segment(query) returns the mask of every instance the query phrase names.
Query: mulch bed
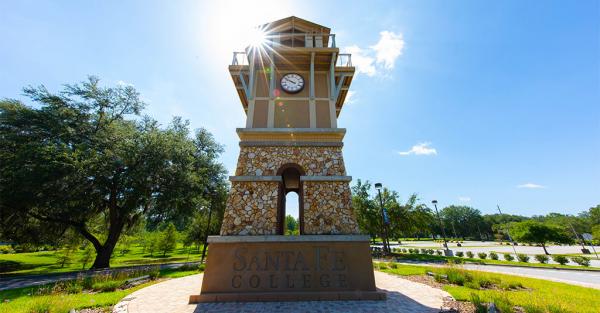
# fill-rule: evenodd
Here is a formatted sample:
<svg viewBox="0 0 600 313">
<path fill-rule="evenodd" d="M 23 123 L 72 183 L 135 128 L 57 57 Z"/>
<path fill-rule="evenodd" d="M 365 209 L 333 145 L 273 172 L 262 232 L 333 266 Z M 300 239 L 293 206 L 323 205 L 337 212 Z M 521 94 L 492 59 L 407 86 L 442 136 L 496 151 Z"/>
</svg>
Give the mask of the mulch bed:
<svg viewBox="0 0 600 313">
<path fill-rule="evenodd" d="M 475 306 L 471 302 L 457 301 L 451 297 L 445 297 L 443 300 L 443 306 L 440 312 L 449 313 L 475 313 Z M 410 281 L 424 284 L 437 289 L 441 289 L 445 284 L 435 281 L 434 277 L 425 275 L 412 275 L 410 276 L 402 276 L 402 278 Z"/>
</svg>

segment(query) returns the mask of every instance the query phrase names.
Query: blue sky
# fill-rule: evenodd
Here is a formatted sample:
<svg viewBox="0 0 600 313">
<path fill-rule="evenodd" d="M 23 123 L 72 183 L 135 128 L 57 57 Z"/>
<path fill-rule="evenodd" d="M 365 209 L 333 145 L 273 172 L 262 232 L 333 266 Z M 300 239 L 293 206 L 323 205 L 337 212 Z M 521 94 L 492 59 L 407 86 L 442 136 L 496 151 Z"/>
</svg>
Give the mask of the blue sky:
<svg viewBox="0 0 600 313">
<path fill-rule="evenodd" d="M 176 114 L 190 120 L 192 127 L 207 127 L 226 148 L 222 161 L 231 172 L 234 168 L 239 150 L 234 128 L 244 126 L 244 114 L 227 71 L 232 51 L 244 48 L 246 33 L 252 26 L 294 15 L 331 27 L 341 48 L 352 53 L 359 72 L 352 84 L 352 96 L 340 115 L 339 126 L 347 128 L 344 155 L 349 176 L 381 183 L 399 192 L 403 200 L 415 191 L 426 203 L 435 198 L 443 205 L 466 204 L 492 214 L 497 203 L 508 213 L 528 215 L 552 212 L 577 213 L 600 202 L 600 5 L 598 1 L 355 1 L 239 1 L 0 1 L 0 97 L 21 98 L 22 86 L 42 84 L 57 91 L 63 83 L 82 81 L 89 73 L 100 76 L 105 84 L 133 83 L 148 103 L 147 113 L 165 124 Z"/>
</svg>

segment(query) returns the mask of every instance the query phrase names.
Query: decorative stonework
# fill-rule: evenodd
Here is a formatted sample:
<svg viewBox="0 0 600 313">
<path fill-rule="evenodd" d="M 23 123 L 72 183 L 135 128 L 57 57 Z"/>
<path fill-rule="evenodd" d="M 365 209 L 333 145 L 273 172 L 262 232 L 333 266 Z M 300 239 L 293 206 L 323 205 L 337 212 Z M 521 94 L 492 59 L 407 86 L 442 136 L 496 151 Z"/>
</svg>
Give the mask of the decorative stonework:
<svg viewBox="0 0 600 313">
<path fill-rule="evenodd" d="M 233 182 L 228 199 L 221 230 L 221 235 L 263 235 L 276 234 L 277 224 L 278 182 Z"/>
<path fill-rule="evenodd" d="M 304 230 L 305 234 L 359 234 L 359 229 L 351 205 L 351 194 L 348 182 L 328 182 L 306 181 L 303 188 L 304 204 Z"/>
<path fill-rule="evenodd" d="M 292 163 L 300 166 L 303 170 L 301 195 L 303 200 L 303 234 L 358 234 L 359 230 L 351 205 L 350 178 L 346 175 L 342 154 L 341 146 L 309 147 L 277 146 L 242 146 L 235 176 L 231 177 L 232 186 L 228 200 L 220 235 L 265 235 L 278 233 L 278 225 L 277 221 L 279 198 L 286 196 L 280 193 L 282 181 L 278 171 L 282 166 Z"/>
<path fill-rule="evenodd" d="M 273 146 L 265 147 L 241 147 L 236 172 L 237 176 L 255 175 L 258 176 L 270 176 L 277 175 L 277 171 L 283 164 L 294 163 L 300 165 L 308 176 L 318 175 L 327 176 L 346 175 L 342 154 L 342 147 L 295 147 Z"/>
</svg>

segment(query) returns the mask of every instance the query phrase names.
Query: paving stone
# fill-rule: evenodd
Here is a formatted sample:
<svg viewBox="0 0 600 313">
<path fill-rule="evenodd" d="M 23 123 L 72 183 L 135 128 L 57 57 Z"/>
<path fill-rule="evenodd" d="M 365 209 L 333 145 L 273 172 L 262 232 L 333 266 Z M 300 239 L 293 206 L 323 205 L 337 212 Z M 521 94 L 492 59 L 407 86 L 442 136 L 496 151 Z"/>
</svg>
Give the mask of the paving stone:
<svg viewBox="0 0 600 313">
<path fill-rule="evenodd" d="M 125 313 L 198 313 L 202 312 L 229 313 L 249 312 L 256 313 L 308 312 L 370 312 L 377 313 L 382 312 L 419 313 L 437 313 L 442 305 L 444 297 L 451 297 L 447 292 L 418 283 L 409 281 L 399 277 L 379 272 L 375 272 L 376 283 L 378 288 L 387 293 L 387 300 L 381 301 L 316 301 L 282 302 L 216 303 L 188 304 L 189 295 L 199 294 L 202 278 L 202 274 L 165 281 L 137 291 L 128 296 L 115 306 L 112 312 Z"/>
</svg>

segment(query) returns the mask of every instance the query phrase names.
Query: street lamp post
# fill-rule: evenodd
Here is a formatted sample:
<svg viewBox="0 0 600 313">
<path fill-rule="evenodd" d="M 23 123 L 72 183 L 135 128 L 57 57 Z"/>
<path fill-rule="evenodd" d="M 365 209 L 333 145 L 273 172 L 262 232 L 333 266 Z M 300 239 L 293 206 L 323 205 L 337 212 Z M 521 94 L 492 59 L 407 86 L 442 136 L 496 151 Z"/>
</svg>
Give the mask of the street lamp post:
<svg viewBox="0 0 600 313">
<path fill-rule="evenodd" d="M 388 238 L 387 222 L 385 210 L 381 193 L 382 185 L 381 183 L 375 183 L 375 188 L 377 189 L 379 198 L 381 214 L 383 229 L 383 250 L 384 254 L 387 254 L 391 252 L 390 250 Z"/>
<path fill-rule="evenodd" d="M 432 200 L 432 204 L 434 204 L 435 209 L 442 232 L 442 234 L 444 242 L 444 246 L 446 250 L 447 251 L 448 251 L 448 247 L 446 238 L 445 229 L 438 211 L 437 206 L 438 201 L 436 200 Z"/>
</svg>

